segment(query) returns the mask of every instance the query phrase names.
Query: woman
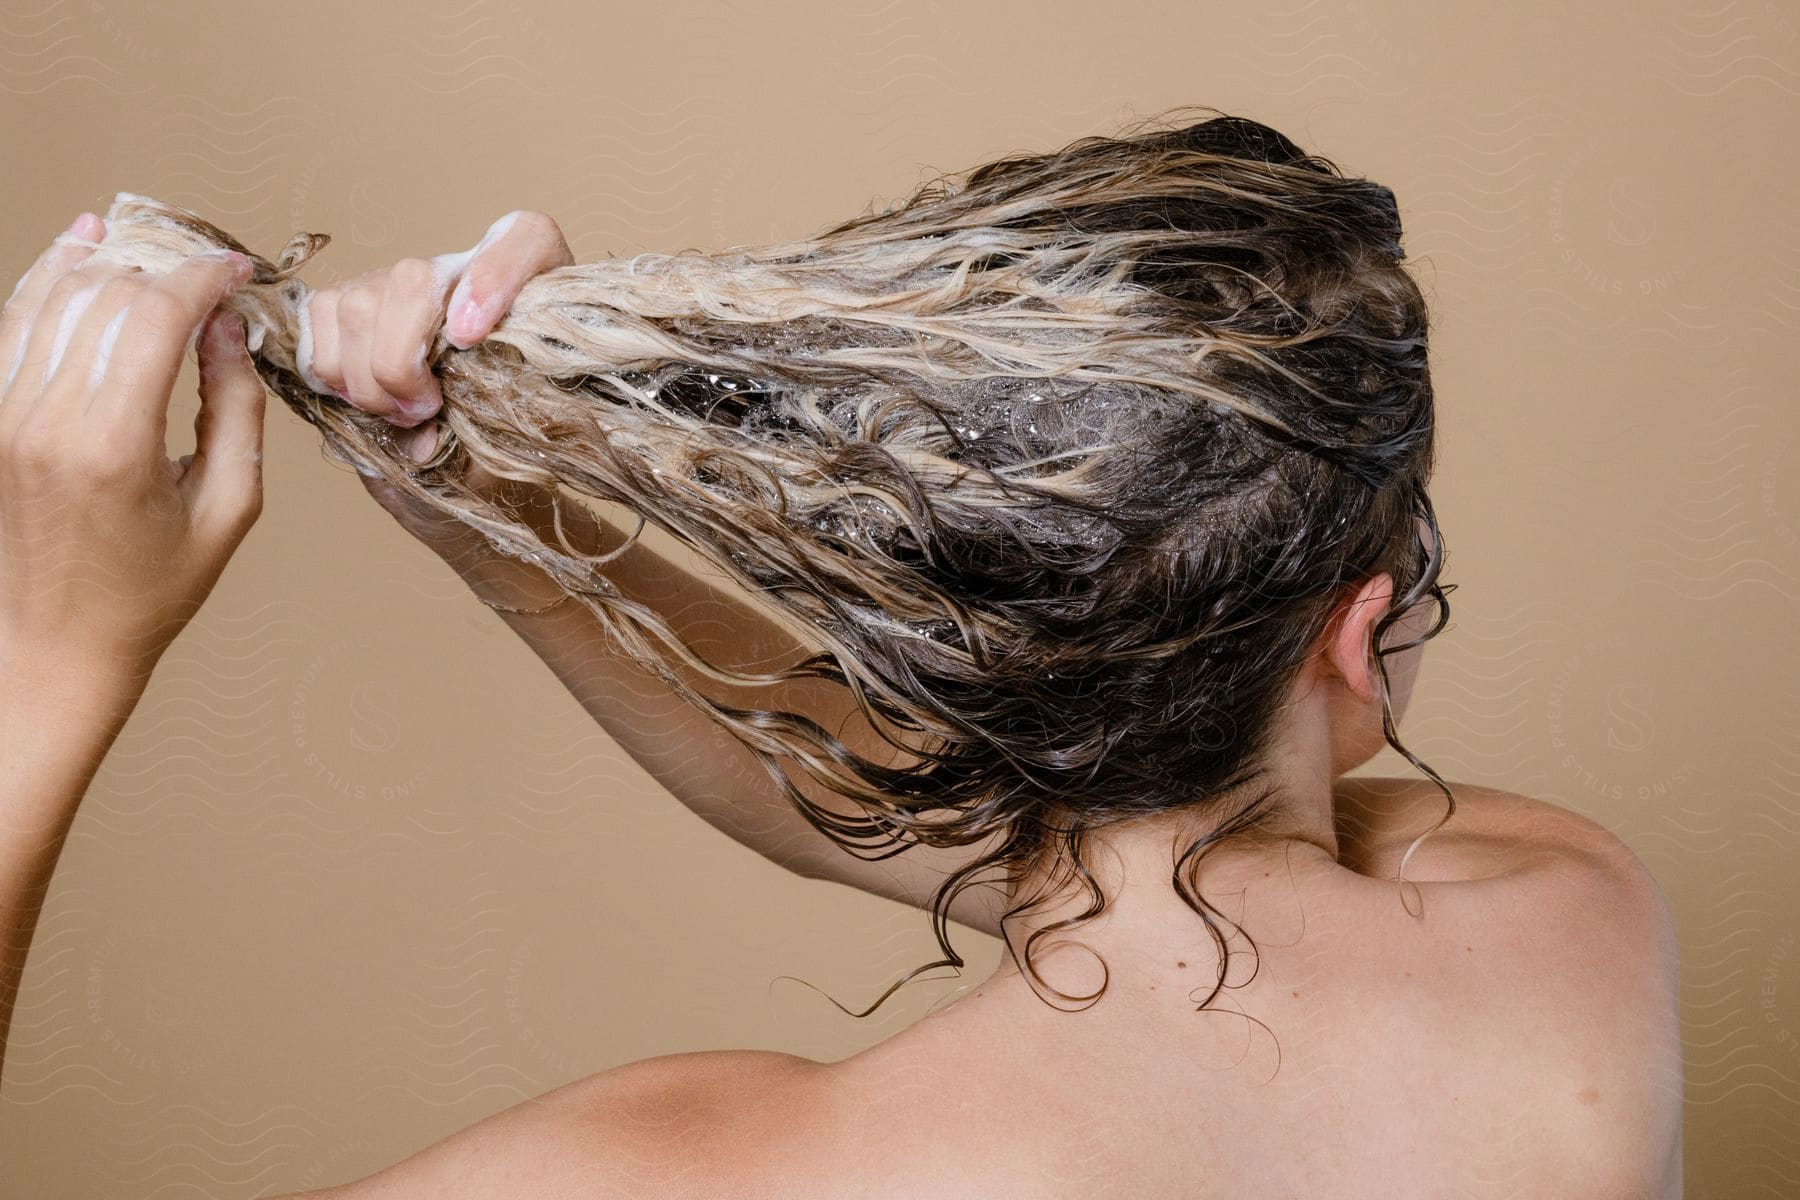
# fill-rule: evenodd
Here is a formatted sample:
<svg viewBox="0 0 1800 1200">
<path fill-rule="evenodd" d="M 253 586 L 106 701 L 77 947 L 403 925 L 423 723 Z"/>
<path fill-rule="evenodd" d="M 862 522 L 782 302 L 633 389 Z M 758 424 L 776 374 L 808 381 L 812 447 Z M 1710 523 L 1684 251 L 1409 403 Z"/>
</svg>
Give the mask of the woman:
<svg viewBox="0 0 1800 1200">
<path fill-rule="evenodd" d="M 1442 549 L 1425 491 L 1434 435 L 1422 299 L 1401 266 L 1394 199 L 1252 121 L 1221 119 L 986 165 L 955 184 L 778 251 L 579 267 L 549 217 L 509 213 L 470 253 L 409 260 L 322 291 L 269 327 L 228 254 L 137 272 L 88 256 L 104 231 L 88 213 L 22 279 L 0 326 L 0 543 L 4 868 L 9 997 L 60 843 L 86 785 L 162 650 L 202 600 L 258 511 L 263 382 L 316 421 L 385 507 L 468 578 L 620 743 L 698 814 L 787 868 L 931 908 L 950 964 L 945 916 L 1006 938 L 1009 955 L 983 985 L 874 1048 L 832 1064 L 761 1051 L 681 1054 L 631 1064 L 549 1092 L 328 1196 L 1679 1196 L 1680 1067 L 1669 915 L 1655 881 L 1622 843 L 1580 815 L 1495 789 L 1421 781 L 1345 778 L 1395 736 L 1427 638 L 1443 627 Z M 649 515 L 803 623 L 808 639 L 669 566 L 559 488 L 568 484 Z M 164 459 L 161 426 L 183 343 L 199 328 L 202 409 L 191 459 Z M 754 689 L 755 707 L 706 693 L 708 683 Z"/>
</svg>

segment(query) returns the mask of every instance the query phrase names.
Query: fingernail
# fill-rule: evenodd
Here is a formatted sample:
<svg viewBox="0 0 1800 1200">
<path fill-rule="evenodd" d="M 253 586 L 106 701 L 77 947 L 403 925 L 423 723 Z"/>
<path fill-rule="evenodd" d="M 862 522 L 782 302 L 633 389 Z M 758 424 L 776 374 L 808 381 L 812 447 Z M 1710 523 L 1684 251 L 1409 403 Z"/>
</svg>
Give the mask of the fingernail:
<svg viewBox="0 0 1800 1200">
<path fill-rule="evenodd" d="M 453 308 L 448 330 L 451 341 L 465 348 L 476 340 L 481 321 L 481 313 L 480 306 L 474 298 L 464 299 L 458 306 Z"/>
<path fill-rule="evenodd" d="M 454 317 L 458 311 L 466 307 L 468 302 L 471 298 L 471 286 L 468 278 L 466 274 L 459 276 L 446 304 L 447 317 Z"/>
</svg>

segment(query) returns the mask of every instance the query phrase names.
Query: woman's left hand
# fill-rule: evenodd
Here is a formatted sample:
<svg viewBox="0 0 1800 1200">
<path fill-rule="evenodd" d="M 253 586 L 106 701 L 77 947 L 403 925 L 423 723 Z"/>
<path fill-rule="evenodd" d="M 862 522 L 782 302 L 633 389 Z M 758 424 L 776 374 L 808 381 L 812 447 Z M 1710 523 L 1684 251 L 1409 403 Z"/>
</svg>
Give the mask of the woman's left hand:
<svg viewBox="0 0 1800 1200">
<path fill-rule="evenodd" d="M 0 663 L 55 663 L 58 675 L 141 686 L 163 651 L 208 595 L 227 561 L 260 512 L 264 388 L 244 348 L 242 321 L 214 307 L 247 278 L 251 264 L 240 255 L 198 255 L 163 274 L 91 261 L 94 248 L 80 243 L 104 237 L 104 222 L 86 213 L 34 263 L 0 313 Z M 176 462 L 164 453 L 168 405 L 185 349 L 196 334 L 200 375 L 195 452 Z"/>
</svg>

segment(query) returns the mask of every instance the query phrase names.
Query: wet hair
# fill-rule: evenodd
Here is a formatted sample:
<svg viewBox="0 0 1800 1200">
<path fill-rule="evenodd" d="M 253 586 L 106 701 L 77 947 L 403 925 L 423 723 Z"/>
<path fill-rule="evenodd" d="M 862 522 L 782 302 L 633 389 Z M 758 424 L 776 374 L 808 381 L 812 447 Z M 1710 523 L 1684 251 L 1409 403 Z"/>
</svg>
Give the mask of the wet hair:
<svg viewBox="0 0 1800 1200">
<path fill-rule="evenodd" d="M 1096 916 L 1108 902 L 1083 861 L 1083 838 L 1107 825 L 1182 808 L 1219 819 L 1172 861 L 1170 881 L 1222 950 L 1217 997 L 1229 957 L 1218 913 L 1197 891 L 1200 853 L 1265 826 L 1275 794 L 1266 760 L 1290 683 L 1351 589 L 1379 571 L 1394 577 L 1396 599 L 1374 629 L 1387 741 L 1453 798 L 1445 784 L 1396 739 L 1384 660 L 1437 634 L 1448 615 L 1441 538 L 1426 489 L 1435 450 L 1425 299 L 1404 266 L 1396 197 L 1252 120 L 1222 114 L 1192 123 L 1167 118 L 930 179 L 908 198 L 784 245 L 624 256 L 551 270 L 530 280 L 494 333 L 466 351 L 437 338 L 430 355 L 444 400 L 438 450 L 421 465 L 396 452 L 387 422 L 308 389 L 294 366 L 299 310 L 310 292 L 294 273 L 327 239 L 302 233 L 231 297 L 264 380 L 344 459 L 482 532 L 502 553 L 535 561 L 593 613 L 618 646 L 744 743 L 818 831 L 862 858 L 1001 840 L 942 881 L 930 909 L 943 959 L 908 972 L 859 1017 L 923 970 L 964 965 L 947 938 L 950 901 L 992 872 L 1014 883 L 1046 864 L 1046 888 L 1011 905 L 1008 918 L 1076 886 L 1091 898 L 1082 914 L 1034 931 L 1022 948 L 1026 975 L 1061 1000 L 1095 1002 L 1045 985 L 1031 961 L 1037 940 Z M 471 461 L 497 476 L 553 486 L 559 505 L 590 497 L 619 503 L 668 532 L 812 634 L 817 650 L 783 670 L 753 673 L 709 662 L 605 578 L 607 561 L 528 524 L 463 481 Z M 716 688 L 824 677 L 849 688 L 863 714 L 910 762 L 872 762 L 803 714 L 726 704 Z M 251 252 L 195 214 L 122 192 L 108 216 L 113 257 L 153 267 L 216 244 Z M 1382 647 L 1385 631 L 1428 598 L 1441 614 L 1424 638 Z M 793 784 L 795 770 L 852 803 L 854 816 L 814 803 Z"/>
</svg>

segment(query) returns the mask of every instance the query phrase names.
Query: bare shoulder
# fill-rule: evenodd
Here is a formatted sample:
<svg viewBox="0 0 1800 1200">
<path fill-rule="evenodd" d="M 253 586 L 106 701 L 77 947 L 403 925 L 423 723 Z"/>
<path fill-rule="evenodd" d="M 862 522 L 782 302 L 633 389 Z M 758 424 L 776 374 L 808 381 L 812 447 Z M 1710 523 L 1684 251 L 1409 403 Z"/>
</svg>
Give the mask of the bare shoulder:
<svg viewBox="0 0 1800 1200">
<path fill-rule="evenodd" d="M 1580 867 L 1615 877 L 1640 901 L 1662 903 L 1654 877 L 1624 841 L 1597 820 L 1559 805 L 1503 789 L 1462 782 L 1448 783 L 1456 808 L 1448 821 L 1421 844 L 1406 873 L 1409 879 L 1435 878 L 1460 879 L 1560 871 L 1572 879 L 1581 878 Z M 1443 790 L 1426 778 L 1340 777 L 1334 786 L 1341 836 L 1369 875 L 1389 876 L 1412 840 L 1434 827 L 1449 809 Z M 1417 867 L 1425 861 L 1436 862 L 1438 869 L 1421 874 Z"/>
<path fill-rule="evenodd" d="M 1673 917 L 1665 891 L 1652 871 L 1621 837 L 1593 818 L 1558 805 L 1496 788 L 1457 782 L 1449 785 L 1457 806 L 1451 819 L 1422 843 L 1406 871 L 1406 879 L 1444 886 L 1441 894 L 1469 896 L 1461 910 L 1473 917 L 1506 914 L 1507 923 L 1490 922 L 1497 936 L 1508 938 L 1551 963 L 1573 954 L 1590 967 L 1581 976 L 1604 981 L 1603 971 L 1630 970 L 1618 979 L 1640 985 L 1632 995 L 1654 993 L 1659 1002 L 1673 997 L 1678 957 Z M 1425 779 L 1343 779 L 1339 781 L 1340 810 L 1358 831 L 1359 868 L 1367 875 L 1391 881 L 1406 849 L 1445 814 L 1443 792 Z"/>
<path fill-rule="evenodd" d="M 1454 980 L 1447 993 L 1494 1037 L 1512 1089 L 1527 1089 L 1541 1115 L 1545 1150 L 1564 1146 L 1562 1194 L 1679 1197 L 1681 1180 L 1682 1052 L 1679 1023 L 1677 938 L 1667 894 L 1651 870 L 1623 839 L 1598 821 L 1562 806 L 1500 789 L 1452 782 L 1457 808 L 1451 820 L 1424 842 L 1406 872 L 1410 880 L 1428 862 L 1427 910 L 1445 918 L 1437 941 Z M 1391 878 L 1405 847 L 1445 813 L 1444 793 L 1427 779 L 1343 779 L 1338 794 L 1351 822 L 1366 832 L 1373 873 Z M 1432 840 L 1448 835 L 1436 858 L 1426 858 Z"/>
<path fill-rule="evenodd" d="M 729 1194 L 751 1200 L 788 1194 L 783 1179 L 794 1167 L 787 1151 L 803 1141 L 828 1064 L 767 1051 L 704 1051 L 661 1056 L 630 1063 L 571 1083 L 504 1110 L 362 1180 L 332 1188 L 296 1194 L 283 1200 L 481 1200 L 517 1196 L 685 1198 Z"/>
</svg>

